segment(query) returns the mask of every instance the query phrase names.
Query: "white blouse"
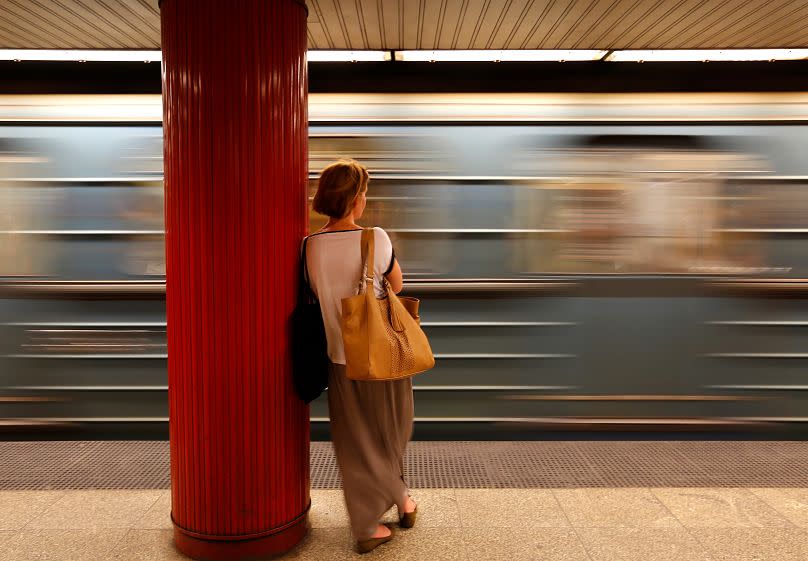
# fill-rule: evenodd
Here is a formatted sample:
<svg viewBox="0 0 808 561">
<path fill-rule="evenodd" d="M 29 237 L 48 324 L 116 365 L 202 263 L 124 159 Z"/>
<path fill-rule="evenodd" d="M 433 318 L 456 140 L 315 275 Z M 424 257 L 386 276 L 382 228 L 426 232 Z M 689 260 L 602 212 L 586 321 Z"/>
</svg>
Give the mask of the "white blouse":
<svg viewBox="0 0 808 561">
<path fill-rule="evenodd" d="M 329 358 L 332 363 L 345 364 L 345 358 L 340 324 L 341 320 L 341 299 L 357 295 L 361 272 L 361 230 L 344 230 L 340 231 L 322 232 L 309 236 L 306 248 L 306 265 L 310 285 L 319 301 L 325 327 Z M 383 229 L 374 227 L 374 286 L 377 297 L 383 297 L 385 293 L 381 279 L 393 269 L 394 253 L 390 239 Z"/>
</svg>

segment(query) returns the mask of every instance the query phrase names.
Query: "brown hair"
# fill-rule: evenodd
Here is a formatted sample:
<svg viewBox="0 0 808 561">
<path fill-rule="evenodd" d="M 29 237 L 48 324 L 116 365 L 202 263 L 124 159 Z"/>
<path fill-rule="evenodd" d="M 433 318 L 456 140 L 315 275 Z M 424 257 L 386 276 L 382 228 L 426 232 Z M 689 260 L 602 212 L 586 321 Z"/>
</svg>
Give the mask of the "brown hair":
<svg viewBox="0 0 808 561">
<path fill-rule="evenodd" d="M 341 218 L 347 215 L 357 196 L 366 190 L 369 177 L 367 169 L 362 165 L 353 160 L 339 160 L 323 169 L 318 180 L 318 188 L 313 200 L 313 211 L 335 218 Z"/>
</svg>

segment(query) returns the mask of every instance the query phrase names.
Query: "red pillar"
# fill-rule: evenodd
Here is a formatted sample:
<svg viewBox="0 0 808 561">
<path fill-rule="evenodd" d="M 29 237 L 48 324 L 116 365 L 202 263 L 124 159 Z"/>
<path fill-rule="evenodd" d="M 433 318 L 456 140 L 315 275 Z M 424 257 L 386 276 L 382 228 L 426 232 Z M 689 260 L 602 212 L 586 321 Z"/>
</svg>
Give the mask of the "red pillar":
<svg viewBox="0 0 808 561">
<path fill-rule="evenodd" d="M 307 133 L 306 7 L 296 0 L 161 0 L 162 25 L 169 402 L 172 494 L 172 513 L 176 546 L 194 558 L 231 560 L 275 554 L 292 548 L 308 532 L 309 486 L 309 410 L 292 392 L 287 322 L 295 302 L 295 274 L 300 241 L 306 227 Z"/>
</svg>

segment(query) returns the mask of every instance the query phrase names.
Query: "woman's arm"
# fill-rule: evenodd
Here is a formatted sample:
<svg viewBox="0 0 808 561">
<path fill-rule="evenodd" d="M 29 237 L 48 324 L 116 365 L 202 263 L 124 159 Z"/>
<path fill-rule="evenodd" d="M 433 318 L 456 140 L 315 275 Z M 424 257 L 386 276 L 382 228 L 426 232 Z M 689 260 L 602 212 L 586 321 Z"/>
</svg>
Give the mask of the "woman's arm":
<svg viewBox="0 0 808 561">
<path fill-rule="evenodd" d="M 397 259 L 394 258 L 393 268 L 385 276 L 389 282 L 394 293 L 398 294 L 403 288 L 403 275 Z"/>
</svg>

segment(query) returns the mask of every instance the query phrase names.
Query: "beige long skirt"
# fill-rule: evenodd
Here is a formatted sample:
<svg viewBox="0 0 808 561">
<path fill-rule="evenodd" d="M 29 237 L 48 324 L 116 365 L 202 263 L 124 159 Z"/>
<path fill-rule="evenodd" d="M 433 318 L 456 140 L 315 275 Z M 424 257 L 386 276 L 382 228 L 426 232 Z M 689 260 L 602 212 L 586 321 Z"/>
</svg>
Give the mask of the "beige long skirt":
<svg viewBox="0 0 808 561">
<path fill-rule="evenodd" d="M 414 415 L 414 404 L 411 378 L 389 381 L 364 382 L 348 379 L 345 374 L 345 365 L 331 363 L 329 370 L 328 400 L 332 440 L 343 483 L 343 490 L 353 536 L 359 541 L 372 537 L 383 514 L 395 504 L 403 504 L 408 492 L 403 472 L 403 458 L 406 446 L 412 435 Z"/>
</svg>

